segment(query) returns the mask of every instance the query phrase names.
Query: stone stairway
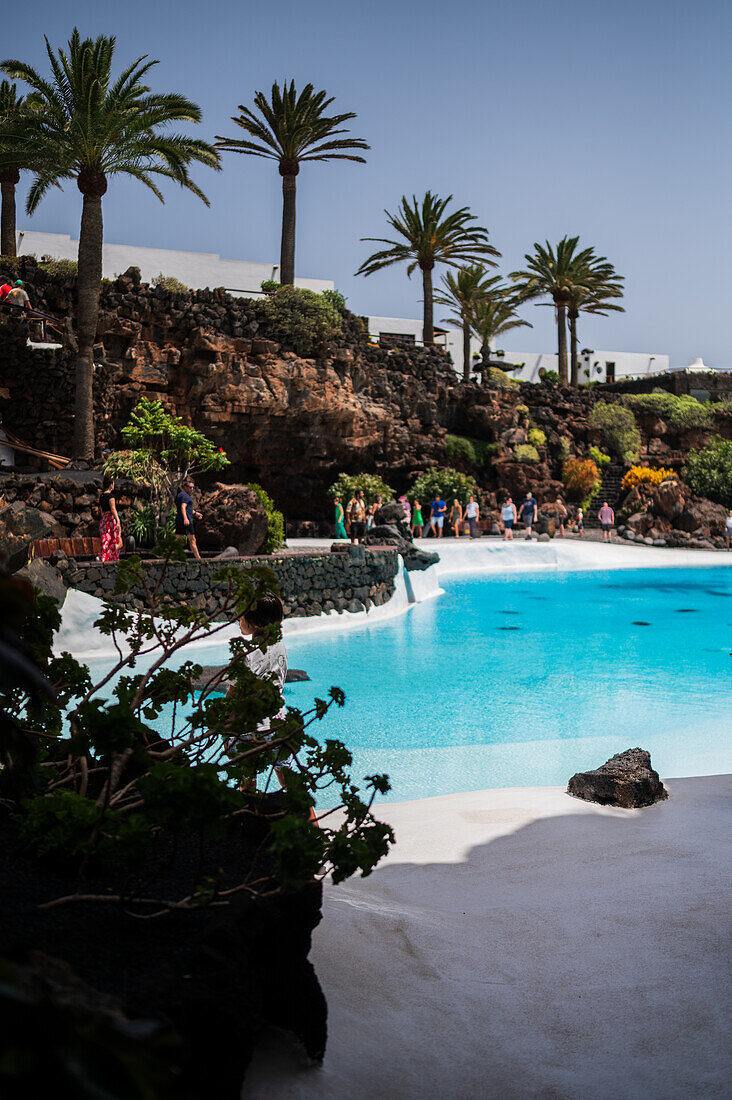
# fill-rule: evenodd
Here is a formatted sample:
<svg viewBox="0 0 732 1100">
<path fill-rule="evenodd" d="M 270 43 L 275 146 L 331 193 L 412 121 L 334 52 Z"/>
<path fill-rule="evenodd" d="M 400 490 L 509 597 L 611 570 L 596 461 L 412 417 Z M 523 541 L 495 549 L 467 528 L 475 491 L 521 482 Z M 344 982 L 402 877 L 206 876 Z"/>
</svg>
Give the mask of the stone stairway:
<svg viewBox="0 0 732 1100">
<path fill-rule="evenodd" d="M 624 464 L 610 462 L 604 469 L 599 490 L 593 497 L 588 513 L 585 517 L 585 526 L 589 528 L 598 528 L 600 524 L 597 514 L 603 501 L 607 501 L 615 511 L 622 492 L 622 482 L 625 472 Z"/>
</svg>

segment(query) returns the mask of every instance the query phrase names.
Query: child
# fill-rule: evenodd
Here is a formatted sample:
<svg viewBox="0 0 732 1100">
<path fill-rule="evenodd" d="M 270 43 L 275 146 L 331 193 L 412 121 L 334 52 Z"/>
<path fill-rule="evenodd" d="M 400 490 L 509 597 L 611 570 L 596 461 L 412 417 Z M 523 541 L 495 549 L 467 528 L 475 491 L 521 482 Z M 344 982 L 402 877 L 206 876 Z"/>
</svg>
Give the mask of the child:
<svg viewBox="0 0 732 1100">
<path fill-rule="evenodd" d="M 582 508 L 578 508 L 577 513 L 576 525 L 578 536 L 582 538 L 583 528 L 583 512 Z"/>
</svg>

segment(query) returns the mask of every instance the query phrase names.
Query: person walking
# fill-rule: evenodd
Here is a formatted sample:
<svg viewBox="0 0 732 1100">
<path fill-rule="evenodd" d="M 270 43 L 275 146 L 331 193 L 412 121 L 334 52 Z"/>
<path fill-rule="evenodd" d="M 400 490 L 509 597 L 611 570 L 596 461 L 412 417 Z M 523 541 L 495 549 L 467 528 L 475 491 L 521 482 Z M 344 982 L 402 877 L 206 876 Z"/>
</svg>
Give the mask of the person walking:
<svg viewBox="0 0 732 1100">
<path fill-rule="evenodd" d="M 201 513 L 194 511 L 194 506 L 191 494 L 195 487 L 193 481 L 189 479 L 182 482 L 175 500 L 176 511 L 175 526 L 175 534 L 187 538 L 188 547 L 195 558 L 200 560 L 201 556 L 199 552 L 195 535 L 194 520 L 203 518 Z"/>
<path fill-rule="evenodd" d="M 31 305 L 29 296 L 25 289 L 22 280 L 16 280 L 10 293 L 8 294 L 7 299 L 10 303 L 23 310 L 27 313 L 31 311 Z"/>
<path fill-rule="evenodd" d="M 420 502 L 416 498 L 413 503 L 412 518 L 412 524 L 411 528 L 413 537 L 419 538 L 423 538 L 423 530 L 424 524 Z"/>
<path fill-rule="evenodd" d="M 411 529 L 411 507 L 407 495 L 403 495 L 398 498 L 398 503 L 402 506 L 405 516 L 406 523 L 408 528 Z"/>
<path fill-rule="evenodd" d="M 99 498 L 101 547 L 100 562 L 118 562 L 121 548 L 122 548 L 121 525 L 116 506 L 114 478 L 110 474 L 104 473 L 102 483 L 102 490 Z"/>
<path fill-rule="evenodd" d="M 363 544 L 366 531 L 366 508 L 363 495 L 363 490 L 357 488 L 353 498 L 349 501 L 346 512 L 349 524 L 350 540 L 352 544 L 358 543 Z"/>
<path fill-rule="evenodd" d="M 538 504 L 531 491 L 527 492 L 524 500 L 521 505 L 520 514 L 525 528 L 527 541 L 531 539 L 532 529 L 538 517 Z"/>
<path fill-rule="evenodd" d="M 731 550 L 732 546 L 732 509 L 730 509 L 725 521 L 725 537 L 727 550 Z"/>
<path fill-rule="evenodd" d="M 470 539 L 473 540 L 477 538 L 477 526 L 479 518 L 479 507 L 475 499 L 473 494 L 471 494 L 465 509 L 465 517 L 469 525 Z"/>
<path fill-rule="evenodd" d="M 335 540 L 346 540 L 348 536 L 345 526 L 345 512 L 340 497 L 336 497 L 334 501 L 335 521 Z"/>
<path fill-rule="evenodd" d="M 445 516 L 447 509 L 446 503 L 442 499 L 438 490 L 431 504 L 430 520 L 429 525 L 434 537 L 442 539 Z"/>
<path fill-rule="evenodd" d="M 449 522 L 456 538 L 460 538 L 460 529 L 463 519 L 463 509 L 458 499 L 454 498 L 449 517 Z"/>
<path fill-rule="evenodd" d="M 580 506 L 577 510 L 576 525 L 578 537 L 582 537 L 583 533 L 584 519 L 583 510 Z"/>
<path fill-rule="evenodd" d="M 614 512 L 607 502 L 604 502 L 598 513 L 598 517 L 602 526 L 603 536 L 603 542 L 611 542 L 611 534 L 615 519 Z"/>
<path fill-rule="evenodd" d="M 565 530 L 565 523 L 568 515 L 567 510 L 560 497 L 558 496 L 555 502 L 555 535 L 558 534 L 560 538 L 564 538 Z"/>
<path fill-rule="evenodd" d="M 501 518 L 504 529 L 503 541 L 513 541 L 513 526 L 517 519 L 517 514 L 516 507 L 510 496 L 503 503 L 501 511 Z"/>
</svg>

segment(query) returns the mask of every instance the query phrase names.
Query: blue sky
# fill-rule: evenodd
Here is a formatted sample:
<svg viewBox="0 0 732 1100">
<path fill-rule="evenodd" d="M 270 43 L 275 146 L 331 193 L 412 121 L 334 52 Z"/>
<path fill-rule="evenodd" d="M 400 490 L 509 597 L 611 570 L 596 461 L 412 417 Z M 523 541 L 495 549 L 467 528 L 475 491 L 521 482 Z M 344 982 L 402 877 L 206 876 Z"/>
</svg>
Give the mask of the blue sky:
<svg viewBox="0 0 732 1100">
<path fill-rule="evenodd" d="M 728 318 L 731 245 L 732 147 L 730 140 L 732 5 L 714 0 L 617 0 L 612 4 L 598 0 L 451 0 L 373 0 L 369 5 L 341 0 L 279 1 L 275 4 L 178 0 L 41 3 L 15 7 L 3 22 L 1 54 L 44 66 L 43 33 L 56 45 L 64 43 L 75 23 L 84 35 L 116 33 L 119 63 L 145 52 L 161 61 L 150 78 L 154 89 L 182 91 L 204 108 L 201 136 L 236 135 L 229 117 L 277 78 L 313 83 L 336 97 L 335 109 L 356 111 L 352 132 L 372 145 L 367 164 L 304 165 L 298 180 L 297 274 L 332 279 L 358 313 L 420 317 L 420 280 L 397 267 L 365 279 L 353 275 L 370 248 L 358 238 L 387 235 L 383 209 L 395 210 L 401 195 L 434 190 L 470 207 L 503 255 L 500 271 L 516 269 L 534 241 L 578 234 L 626 275 L 626 313 L 582 320 L 580 345 L 611 350 L 669 353 L 675 366 L 698 354 L 714 365 L 732 366 L 732 340 Z M 104 200 L 105 238 L 111 242 L 218 252 L 224 257 L 278 262 L 281 209 L 280 177 L 273 162 L 226 153 L 222 173 L 196 172 L 212 207 L 169 185 L 164 206 L 135 182 L 113 181 Z M 46 197 L 34 218 L 19 217 L 21 227 L 78 235 L 81 196 L 73 185 Z M 527 306 L 524 315 L 534 326 L 504 340 L 506 350 L 554 350 L 553 310 Z"/>
</svg>

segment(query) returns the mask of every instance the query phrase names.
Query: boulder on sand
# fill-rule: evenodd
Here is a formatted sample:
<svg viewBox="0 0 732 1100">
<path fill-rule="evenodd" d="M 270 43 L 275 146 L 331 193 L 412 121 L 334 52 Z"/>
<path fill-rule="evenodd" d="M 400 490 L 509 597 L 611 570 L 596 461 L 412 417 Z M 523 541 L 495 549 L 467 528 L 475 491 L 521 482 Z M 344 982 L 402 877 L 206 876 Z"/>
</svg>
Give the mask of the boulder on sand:
<svg viewBox="0 0 732 1100">
<path fill-rule="evenodd" d="M 570 795 L 603 805 L 610 805 L 627 808 L 645 807 L 669 797 L 657 773 L 652 767 L 649 751 L 638 748 L 632 748 L 614 756 L 603 765 L 595 770 L 573 775 L 569 781 L 568 791 Z"/>
</svg>

